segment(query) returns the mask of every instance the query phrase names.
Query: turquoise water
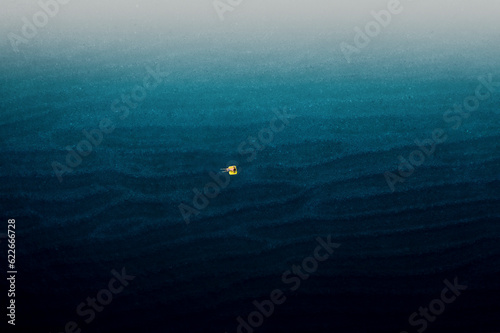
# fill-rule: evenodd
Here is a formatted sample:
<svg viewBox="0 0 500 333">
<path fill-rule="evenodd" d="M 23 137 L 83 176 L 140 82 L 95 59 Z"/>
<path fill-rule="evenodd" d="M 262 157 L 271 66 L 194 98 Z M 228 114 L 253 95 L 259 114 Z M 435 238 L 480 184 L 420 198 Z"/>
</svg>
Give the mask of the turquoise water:
<svg viewBox="0 0 500 333">
<path fill-rule="evenodd" d="M 401 44 L 392 51 L 381 46 L 361 55 L 350 65 L 321 40 L 254 47 L 252 41 L 215 44 L 173 40 L 147 47 L 146 41 L 126 46 L 117 43 L 106 46 L 67 45 L 3 57 L 1 95 L 1 205 L 3 218 L 17 219 L 19 276 L 18 313 L 20 326 L 39 331 L 61 331 L 68 321 L 74 320 L 84 332 L 237 332 L 238 316 L 245 318 L 256 308 L 251 302 L 266 300 L 274 289 L 281 288 L 287 299 L 255 332 L 415 332 L 407 317 L 440 295 L 444 281 L 456 278 L 469 287 L 428 327 L 427 332 L 482 332 L 497 329 L 499 248 L 500 184 L 499 115 L 500 87 L 466 117 L 445 120 L 445 112 L 474 93 L 480 76 L 492 74 L 495 82 L 500 81 L 498 51 L 487 43 L 457 51 L 458 45 Z M 312 254 L 318 237 L 330 236 L 340 247 L 294 292 L 282 279 L 282 273 Z M 87 324 L 75 308 L 88 297 L 94 297 L 122 267 L 136 278 Z M 414 141 L 430 139 L 435 129 L 442 129 L 446 139 L 410 175 L 391 189 L 384 175 L 387 171 L 400 176 L 398 155 L 408 160 L 417 147 Z M 236 160 L 239 172 L 200 209 L 193 201 L 196 193 L 215 180 L 209 175 Z M 94 136 L 96 143 L 75 167 L 68 165 L 66 148 L 76 151 L 86 132 L 98 129 L 104 118 L 113 129 Z M 140 101 L 120 102 L 148 77 L 148 67 L 162 73 L 161 82 Z M 285 110 L 289 117 L 273 124 L 283 129 L 268 136 L 272 119 Z M 197 211 L 187 223 L 179 208 L 182 203 Z M 130 113 L 123 119 L 111 108 L 115 100 Z M 71 169 L 57 177 L 54 161 Z M 251 153 L 252 141 L 263 149 Z"/>
</svg>

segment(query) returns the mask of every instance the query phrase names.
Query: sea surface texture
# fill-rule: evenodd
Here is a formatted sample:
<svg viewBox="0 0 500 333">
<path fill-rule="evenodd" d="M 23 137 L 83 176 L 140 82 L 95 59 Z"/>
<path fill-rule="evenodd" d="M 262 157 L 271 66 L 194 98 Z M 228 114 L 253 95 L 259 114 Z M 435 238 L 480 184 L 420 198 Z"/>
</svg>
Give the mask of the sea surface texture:
<svg viewBox="0 0 500 333">
<path fill-rule="evenodd" d="M 275 30 L 268 21 L 269 32 L 239 35 L 236 19 L 252 6 L 238 8 L 222 23 L 211 5 L 207 7 L 218 29 L 193 33 L 141 32 L 140 25 L 123 34 L 123 39 L 75 32 L 75 40 L 50 36 L 64 17 L 63 11 L 16 53 L 6 38 L 0 57 L 0 191 L 2 258 L 7 258 L 7 219 L 16 220 L 16 326 L 8 325 L 13 332 L 165 332 L 180 333 L 210 332 L 269 333 L 294 332 L 500 332 L 500 291 L 500 41 L 498 33 L 476 38 L 471 31 L 453 39 L 428 29 L 417 35 L 398 34 L 396 21 L 348 61 L 338 45 L 344 41 L 354 45 L 354 25 L 362 27 L 371 17 L 357 18 L 342 31 Z M 219 170 L 237 164 L 238 174 L 230 177 Z M 276 289 L 281 291 L 279 303 L 268 303 Z M 418 311 L 430 307 L 427 317 Z M 3 295 L 9 286 L 2 282 Z"/>
</svg>

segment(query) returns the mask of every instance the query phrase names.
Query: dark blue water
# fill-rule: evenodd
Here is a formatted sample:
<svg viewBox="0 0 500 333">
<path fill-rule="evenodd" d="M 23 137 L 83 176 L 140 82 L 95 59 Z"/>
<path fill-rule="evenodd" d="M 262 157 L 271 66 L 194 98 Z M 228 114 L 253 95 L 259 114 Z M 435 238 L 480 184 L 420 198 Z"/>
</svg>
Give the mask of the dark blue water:
<svg viewBox="0 0 500 333">
<path fill-rule="evenodd" d="M 239 315 L 246 320 L 256 308 L 253 301 L 264 302 L 276 288 L 282 290 L 287 301 L 274 307 L 273 314 L 263 319 L 254 332 L 418 332 L 424 321 L 411 325 L 408 317 L 440 298 L 446 280 L 468 286 L 439 314 L 426 321 L 426 332 L 490 332 L 499 331 L 500 203 L 500 92 L 481 88 L 481 94 L 491 94 L 467 115 L 445 112 L 475 93 L 481 76 L 500 82 L 498 55 L 491 45 L 460 51 L 428 46 L 423 52 L 417 45 L 381 54 L 363 54 L 351 65 L 312 42 L 294 46 L 278 45 L 261 50 L 236 43 L 231 48 L 171 42 L 150 48 L 113 45 L 97 48 L 73 45 L 3 58 L 1 92 L 1 214 L 4 227 L 8 218 L 16 218 L 17 280 L 17 332 L 62 332 L 69 321 L 69 331 L 102 332 L 237 332 Z M 317 236 L 341 244 L 293 291 L 294 283 L 283 281 L 282 274 L 312 255 L 318 245 Z M 432 154 L 414 153 L 413 159 L 424 158 L 408 177 L 401 176 L 399 155 L 408 160 L 417 147 L 415 140 L 429 140 L 437 128 L 445 141 L 426 147 Z M 195 193 L 202 193 L 219 169 L 237 163 L 239 175 L 218 180 L 229 184 L 210 188 L 207 199 L 193 203 Z M 127 102 L 121 99 L 143 86 L 145 77 L 153 87 L 141 98 Z M 78 151 L 78 144 L 85 156 L 71 168 L 66 160 L 68 150 Z M 106 304 L 89 311 L 88 298 L 100 297 Z M 181 203 L 192 208 L 188 225 L 179 210 Z M 115 277 L 124 269 L 129 276 L 121 289 Z M 83 131 L 92 132 L 97 144 L 85 145 Z M 388 171 L 399 179 L 392 190 L 384 175 Z M 158 83 L 148 72 L 148 67 L 163 73 Z M 109 133 L 96 131 L 103 120 Z M 59 180 L 53 166 L 64 171 Z M 276 114 L 289 115 L 274 121 Z M 115 113 L 112 106 L 125 108 Z"/>
</svg>

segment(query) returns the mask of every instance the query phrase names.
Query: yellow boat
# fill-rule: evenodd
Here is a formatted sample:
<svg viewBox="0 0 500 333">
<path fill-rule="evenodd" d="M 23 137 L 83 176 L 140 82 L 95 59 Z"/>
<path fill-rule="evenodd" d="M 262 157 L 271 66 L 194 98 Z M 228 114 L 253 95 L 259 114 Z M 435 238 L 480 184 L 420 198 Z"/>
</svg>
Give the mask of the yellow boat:
<svg viewBox="0 0 500 333">
<path fill-rule="evenodd" d="M 237 173 L 237 167 L 235 166 L 230 166 L 226 168 L 222 168 L 221 171 L 223 172 L 227 172 L 231 175 L 236 175 Z"/>
</svg>

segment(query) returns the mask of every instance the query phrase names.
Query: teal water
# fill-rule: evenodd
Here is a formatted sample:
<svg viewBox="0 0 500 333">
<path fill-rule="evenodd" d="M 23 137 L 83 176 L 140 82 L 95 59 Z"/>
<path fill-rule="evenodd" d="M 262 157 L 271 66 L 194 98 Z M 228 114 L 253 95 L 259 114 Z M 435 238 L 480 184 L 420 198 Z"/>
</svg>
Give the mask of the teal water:
<svg viewBox="0 0 500 333">
<path fill-rule="evenodd" d="M 115 45 L 95 48 L 72 44 L 3 58 L 1 95 L 1 206 L 3 219 L 17 219 L 19 277 L 18 311 L 20 326 L 35 331 L 62 331 L 68 321 L 74 320 L 84 332 L 237 332 L 239 315 L 245 318 L 255 309 L 253 300 L 265 300 L 276 287 L 284 290 L 287 299 L 255 332 L 415 332 L 407 317 L 440 295 L 444 280 L 457 278 L 469 288 L 428 327 L 427 332 L 484 332 L 497 329 L 498 292 L 500 189 L 499 111 L 500 87 L 469 116 L 451 121 L 443 118 L 446 111 L 475 92 L 479 77 L 491 74 L 496 82 L 500 81 L 497 52 L 491 44 L 457 51 L 456 47 L 407 45 L 390 52 L 381 47 L 362 55 L 352 64 L 325 49 L 324 44 L 314 40 L 303 44 L 279 44 L 258 49 L 247 43 L 235 43 L 230 47 L 174 41 L 149 47 L 123 46 L 118 57 Z M 282 273 L 314 252 L 317 237 L 329 236 L 341 246 L 294 292 L 282 280 Z M 94 297 L 123 266 L 135 279 L 88 324 L 74 309 L 89 296 Z M 392 191 L 384 175 L 388 171 L 398 176 L 399 155 L 407 159 L 418 148 L 414 141 L 430 139 L 435 129 L 442 129 L 448 138 Z M 68 166 L 66 146 L 73 150 L 105 118 L 114 126 L 87 155 L 58 180 L 53 162 Z M 201 191 L 229 161 L 238 161 L 239 173 L 203 208 L 195 207 L 193 188 Z M 128 106 L 128 116 L 113 111 L 112 103 L 143 83 L 150 67 L 164 74 L 160 83 L 133 107 L 122 101 L 114 106 Z M 269 129 L 276 112 L 290 115 L 269 142 L 258 138 L 261 131 Z M 181 203 L 198 211 L 187 223 L 180 210 Z M 250 153 L 253 141 L 264 149 Z"/>
</svg>

